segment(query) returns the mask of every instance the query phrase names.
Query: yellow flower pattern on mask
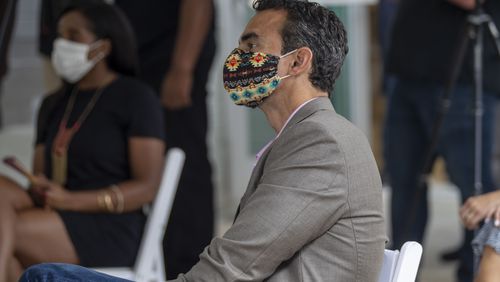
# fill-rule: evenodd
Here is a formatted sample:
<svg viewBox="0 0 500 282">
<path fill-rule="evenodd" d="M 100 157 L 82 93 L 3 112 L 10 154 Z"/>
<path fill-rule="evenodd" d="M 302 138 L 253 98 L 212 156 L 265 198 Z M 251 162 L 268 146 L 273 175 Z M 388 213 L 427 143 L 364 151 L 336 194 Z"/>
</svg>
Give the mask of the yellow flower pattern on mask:
<svg viewBox="0 0 500 282">
<path fill-rule="evenodd" d="M 228 70 L 232 71 L 236 71 L 240 65 L 241 61 L 241 56 L 240 58 L 239 54 L 231 54 L 229 58 L 226 61 L 226 66 Z"/>
<path fill-rule="evenodd" d="M 265 98 L 272 94 L 277 87 L 281 79 L 277 74 L 277 68 L 280 57 L 274 55 L 257 52 L 248 52 L 236 47 L 227 58 L 223 68 L 223 80 L 225 89 L 235 104 L 240 105 L 244 105 L 252 108 L 256 107 L 263 102 Z"/>
<path fill-rule="evenodd" d="M 266 54 L 258 52 L 255 52 L 250 60 L 251 64 L 255 67 L 261 67 L 266 61 Z"/>
</svg>

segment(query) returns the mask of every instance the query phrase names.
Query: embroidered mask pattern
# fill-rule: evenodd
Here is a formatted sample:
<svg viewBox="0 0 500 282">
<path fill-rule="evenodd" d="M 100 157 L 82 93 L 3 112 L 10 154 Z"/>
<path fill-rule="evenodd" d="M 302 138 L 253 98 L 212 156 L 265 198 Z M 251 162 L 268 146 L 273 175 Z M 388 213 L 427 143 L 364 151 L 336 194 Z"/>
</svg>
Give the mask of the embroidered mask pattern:
<svg viewBox="0 0 500 282">
<path fill-rule="evenodd" d="M 272 94 L 279 84 L 281 79 L 277 74 L 278 64 L 281 57 L 259 52 L 249 52 L 236 48 L 228 57 L 224 65 L 223 74 L 224 87 L 235 104 L 239 105 L 243 105 L 254 108 L 260 104 L 267 97 Z"/>
</svg>

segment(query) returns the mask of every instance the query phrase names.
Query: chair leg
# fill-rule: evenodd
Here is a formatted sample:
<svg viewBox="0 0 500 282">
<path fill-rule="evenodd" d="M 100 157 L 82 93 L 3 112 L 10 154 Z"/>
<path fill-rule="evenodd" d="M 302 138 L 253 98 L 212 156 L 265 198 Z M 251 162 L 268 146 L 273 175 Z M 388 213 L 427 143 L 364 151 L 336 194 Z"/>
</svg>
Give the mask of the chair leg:
<svg viewBox="0 0 500 282">
<path fill-rule="evenodd" d="M 158 279 L 158 281 L 166 281 L 165 272 L 164 262 L 163 251 L 160 249 L 158 249 L 156 253 L 155 266 L 157 276 L 156 274 L 156 276 Z"/>
</svg>

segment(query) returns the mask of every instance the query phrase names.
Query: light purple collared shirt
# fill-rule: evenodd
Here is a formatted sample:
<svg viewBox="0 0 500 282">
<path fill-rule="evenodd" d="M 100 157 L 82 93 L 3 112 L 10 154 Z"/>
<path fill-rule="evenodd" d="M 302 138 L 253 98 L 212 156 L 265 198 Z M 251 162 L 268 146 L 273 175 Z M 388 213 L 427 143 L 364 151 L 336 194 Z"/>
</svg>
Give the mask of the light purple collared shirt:
<svg viewBox="0 0 500 282">
<path fill-rule="evenodd" d="M 310 102 L 318 98 L 319 97 L 317 97 L 309 100 L 308 100 L 300 105 L 297 109 L 294 110 L 278 133 L 274 138 L 270 141 L 257 153 L 256 158 L 256 162 L 254 165 L 255 167 L 255 165 L 267 148 L 279 137 L 283 130 L 289 122 L 294 116 L 298 111 Z"/>
</svg>

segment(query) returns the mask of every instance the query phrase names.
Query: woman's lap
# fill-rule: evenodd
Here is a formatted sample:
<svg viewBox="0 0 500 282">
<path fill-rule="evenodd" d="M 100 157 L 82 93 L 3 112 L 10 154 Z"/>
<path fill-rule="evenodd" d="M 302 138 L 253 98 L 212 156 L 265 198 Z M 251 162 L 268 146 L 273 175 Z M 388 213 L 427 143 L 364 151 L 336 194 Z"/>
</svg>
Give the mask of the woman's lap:
<svg viewBox="0 0 500 282">
<path fill-rule="evenodd" d="M 25 189 L 14 181 L 0 174 L 0 198 L 4 204 L 9 203 L 17 210 L 33 207 L 33 203 L 31 199 Z"/>
<path fill-rule="evenodd" d="M 34 207 L 31 199 L 25 189 L 12 180 L 0 175 L 0 206 L 15 213 L 15 224 L 7 228 L 15 231 L 14 249 L 17 258 L 21 263 L 25 267 L 38 263 L 49 261 L 53 262 L 76 263 L 88 266 L 131 266 L 134 262 L 142 235 L 142 231 L 145 221 L 144 214 L 138 215 L 133 213 L 117 215 L 91 214 L 72 212 L 48 210 Z"/>
<path fill-rule="evenodd" d="M 63 221 L 80 260 L 79 264 L 88 267 L 120 267 L 133 265 L 139 248 L 142 237 L 142 232 L 145 221 L 145 217 L 142 213 L 136 212 L 117 214 L 92 214 L 64 211 L 58 211 Z"/>
<path fill-rule="evenodd" d="M 15 248 L 16 256 L 24 267 L 34 264 L 47 261 L 73 263 L 80 263 L 74 247 L 67 232 L 64 224 L 57 212 L 50 210 L 46 210 L 37 208 L 33 208 L 28 210 L 23 211 L 18 214 L 18 220 L 16 226 L 16 241 Z"/>
</svg>

